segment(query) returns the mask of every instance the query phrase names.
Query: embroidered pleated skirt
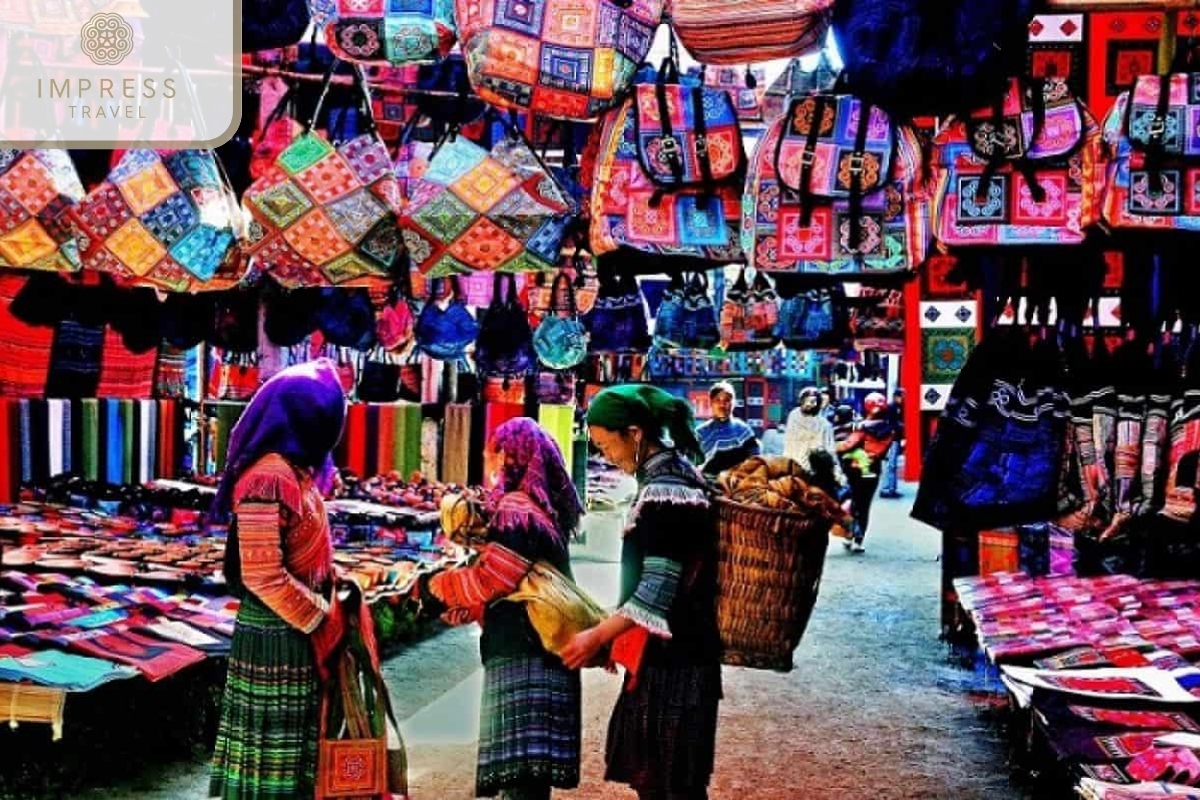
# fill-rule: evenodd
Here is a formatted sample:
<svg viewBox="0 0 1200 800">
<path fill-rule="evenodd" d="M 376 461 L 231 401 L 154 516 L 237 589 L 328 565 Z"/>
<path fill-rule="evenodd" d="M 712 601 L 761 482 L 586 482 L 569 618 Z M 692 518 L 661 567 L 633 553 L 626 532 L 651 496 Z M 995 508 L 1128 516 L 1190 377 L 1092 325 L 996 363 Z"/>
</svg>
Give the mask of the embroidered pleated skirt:
<svg viewBox="0 0 1200 800">
<path fill-rule="evenodd" d="M 285 622 L 249 593 L 241 603 L 232 643 L 210 786 L 210 796 L 234 800 L 251 800 L 271 798 L 306 798 L 314 796 L 318 746 L 319 685 L 309 638 Z"/>
<path fill-rule="evenodd" d="M 610 720 L 606 752 L 606 780 L 628 784 L 637 789 L 651 789 L 684 792 L 707 786 L 713 770 L 718 706 L 722 694 L 720 666 L 662 667 L 643 665 L 633 690 L 622 690 Z"/>
<path fill-rule="evenodd" d="M 575 788 L 579 783 L 581 736 L 581 686 L 579 673 L 571 671 L 544 656 L 491 659 L 486 665 L 482 700 L 476 789 L 476 796 L 492 797 L 502 789 L 533 784 L 546 784 L 560 788 Z"/>
</svg>

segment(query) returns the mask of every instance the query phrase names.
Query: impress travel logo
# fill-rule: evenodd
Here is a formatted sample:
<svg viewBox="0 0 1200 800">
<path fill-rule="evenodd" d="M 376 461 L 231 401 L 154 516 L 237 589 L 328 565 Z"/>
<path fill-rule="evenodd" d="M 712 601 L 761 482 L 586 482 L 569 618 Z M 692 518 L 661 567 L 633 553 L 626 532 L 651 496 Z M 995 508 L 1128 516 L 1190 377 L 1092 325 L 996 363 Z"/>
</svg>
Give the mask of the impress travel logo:
<svg viewBox="0 0 1200 800">
<path fill-rule="evenodd" d="M 8 44 L 8 58 L 0 61 L 0 145 L 20 147 L 125 148 L 136 146 L 177 149 L 212 148 L 228 140 L 238 128 L 241 112 L 241 0 L 206 0 L 202 4 L 165 0 L 0 0 L 0 34 Z"/>
</svg>

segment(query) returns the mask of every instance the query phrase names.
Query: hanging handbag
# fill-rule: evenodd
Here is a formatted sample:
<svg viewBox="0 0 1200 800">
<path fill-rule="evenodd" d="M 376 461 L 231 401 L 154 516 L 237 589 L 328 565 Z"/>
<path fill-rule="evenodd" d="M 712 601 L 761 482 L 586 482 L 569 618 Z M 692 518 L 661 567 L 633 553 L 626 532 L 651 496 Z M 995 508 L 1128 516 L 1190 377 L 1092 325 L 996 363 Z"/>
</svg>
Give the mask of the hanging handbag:
<svg viewBox="0 0 1200 800">
<path fill-rule="evenodd" d="M 575 402 L 577 378 L 573 371 L 551 372 L 543 371 L 538 373 L 535 383 L 535 396 L 538 404 L 565 405 Z"/>
<path fill-rule="evenodd" d="M 1102 143 L 1100 126 L 1062 80 L 1013 80 L 991 107 L 952 119 L 936 136 L 936 237 L 941 243 L 954 246 L 1037 245 L 1069 245 L 1082 243 L 1089 228 L 1099 221 L 1103 191 Z"/>
<path fill-rule="evenodd" d="M 556 182 L 521 132 L 507 120 L 501 120 L 508 133 L 488 152 L 452 128 L 424 158 L 420 146 L 403 146 L 401 158 L 409 161 L 396 167 L 402 173 L 403 209 L 400 222 L 404 240 L 413 264 L 426 276 L 435 277 L 477 271 L 538 271 L 555 269 L 560 259 L 563 239 L 576 210 L 567 194 Z"/>
<path fill-rule="evenodd" d="M 612 270 L 606 270 L 602 264 L 599 274 L 599 289 L 596 301 L 591 313 L 581 319 L 589 334 L 589 351 L 596 352 L 645 351 L 651 344 L 645 302 L 636 279 L 631 275 L 618 275 Z"/>
<path fill-rule="evenodd" d="M 832 286 L 807 290 L 780 302 L 775 333 L 787 348 L 794 350 L 827 349 L 841 347 L 845 338 L 845 323 L 843 309 L 844 293 L 840 283 Z"/>
<path fill-rule="evenodd" d="M 365 82 L 360 69 L 355 69 L 355 80 L 362 99 L 361 117 L 367 124 L 367 132 L 336 146 L 313 128 L 333 78 L 335 68 L 330 66 L 316 109 L 300 136 L 275 159 L 274 166 L 245 193 L 242 203 L 252 219 L 249 249 L 262 268 L 284 286 L 361 284 L 388 278 L 402 245 L 396 223 L 399 210 L 399 191 L 390 156 L 374 128 Z M 273 114 L 282 113 L 282 102 Z"/>
<path fill-rule="evenodd" d="M 802 56 L 823 46 L 829 26 L 829 12 L 834 0 L 672 0 L 670 11 L 672 28 L 690 54 L 703 64 L 736 64 L 760 62 Z"/>
<path fill-rule="evenodd" d="M 829 59 L 826 48 L 821 48 L 817 62 L 812 70 L 805 70 L 800 58 L 792 59 L 784 70 L 766 90 L 762 100 L 762 118 L 765 123 L 773 123 L 785 114 L 794 99 L 813 94 L 832 93 L 836 85 L 839 73 Z"/>
<path fill-rule="evenodd" d="M 339 288 L 321 289 L 322 300 L 317 312 L 316 321 L 325 341 L 336 346 L 349 348 L 362 352 L 373 349 L 378 345 L 375 309 L 369 291 L 365 288 Z"/>
<path fill-rule="evenodd" d="M 591 255 L 577 248 L 575 252 L 559 270 L 559 274 L 566 274 L 570 281 L 570 289 L 577 314 L 583 316 L 589 313 L 594 306 L 599 286 L 594 260 Z M 526 281 L 523 293 L 523 302 L 528 311 L 531 328 L 535 329 L 550 310 L 552 303 L 560 302 L 560 290 L 555 289 L 555 279 L 542 272 L 531 276 Z"/>
<path fill-rule="evenodd" d="M 532 372 L 536 365 L 532 336 L 525 311 L 518 303 L 514 277 L 510 274 L 498 273 L 494 277 L 494 294 L 493 301 L 484 312 L 480 323 L 474 358 L 480 375 L 524 376 Z"/>
<path fill-rule="evenodd" d="M 404 2 L 373 3 L 360 0 L 336 0 L 335 18 L 326 24 L 325 39 L 331 51 L 339 58 L 351 62 L 375 65 L 399 65 L 435 62 L 447 56 L 456 41 L 453 0 L 408 0 Z"/>
<path fill-rule="evenodd" d="M 557 3 L 552 0 L 528 0 L 479 3 L 475 0 L 456 0 L 455 9 L 462 49 L 468 65 L 472 85 L 481 98 L 501 108 L 513 108 L 548 117 L 586 121 L 594 119 L 625 98 L 637 69 L 649 52 L 664 10 L 665 0 L 590 0 L 586 2 Z"/>
<path fill-rule="evenodd" d="M 0 267 L 47 270 L 65 272 L 78 270 L 80 266 L 78 244 L 69 221 L 69 211 L 84 198 L 86 193 L 68 152 L 60 149 L 28 150 L 0 149 L 0 187 L 5 190 L 4 214 L 0 226 Z"/>
<path fill-rule="evenodd" d="M 743 187 L 746 163 L 741 130 L 732 99 L 726 91 L 699 86 L 688 79 L 680 79 L 677 60 L 669 57 L 658 72 L 636 85 L 634 95 L 604 121 L 591 201 L 590 238 L 594 253 L 602 255 L 622 248 L 663 257 L 696 259 L 721 264 L 741 261 L 739 199 Z"/>
<path fill-rule="evenodd" d="M 753 284 L 747 283 L 745 267 L 743 268 L 734 284 L 727 290 L 721 309 L 720 326 L 722 347 L 727 351 L 742 351 L 770 349 L 779 343 L 775 330 L 779 314 L 778 298 L 773 287 L 763 273 L 756 273 Z"/>
<path fill-rule="evenodd" d="M 459 298 L 459 293 L 456 279 L 451 276 L 448 280 L 449 290 L 444 308 L 436 299 L 437 285 L 431 290 L 435 293 L 426 303 L 418 317 L 415 328 L 415 335 L 418 348 L 433 359 L 444 361 L 462 361 L 465 357 L 466 351 L 476 340 L 480 331 L 479 324 Z"/>
<path fill-rule="evenodd" d="M 399 358 L 382 347 L 378 347 L 366 355 L 359 373 L 356 389 L 357 401 L 371 403 L 392 403 L 400 400 L 401 390 L 401 364 Z"/>
<path fill-rule="evenodd" d="M 846 94 L 819 94 L 794 100 L 787 114 L 769 128 L 756 146 L 742 206 L 742 244 L 751 266 L 768 271 L 848 275 L 880 274 L 913 270 L 926 259 L 930 238 L 929 210 L 921 180 L 923 158 L 920 144 L 912 130 L 895 125 L 882 110 Z"/>
<path fill-rule="evenodd" d="M 715 308 L 708 291 L 708 282 L 705 273 L 695 273 L 689 278 L 676 276 L 665 294 L 656 316 L 654 339 L 654 346 L 662 348 L 711 349 L 721 341 Z"/>
<path fill-rule="evenodd" d="M 210 390 L 210 396 L 218 400 L 233 401 L 247 401 L 253 396 L 259 387 L 261 376 L 257 352 L 244 352 L 222 351 L 220 361 L 214 376 L 216 385 Z"/>
<path fill-rule="evenodd" d="M 562 370 L 577 366 L 586 358 L 588 350 L 588 334 L 579 318 L 570 276 L 565 272 L 561 272 L 555 277 L 551 290 L 551 303 L 549 312 L 537 327 L 533 340 L 533 346 L 541 363 L 551 369 Z M 559 306 L 558 297 L 566 297 L 566 307 Z"/>
<path fill-rule="evenodd" d="M 832 22 L 848 90 L 899 119 L 928 115 L 945 116 L 986 105 L 1004 90 L 1006 80 L 1024 66 L 1026 43 L 1035 9 L 1034 0 L 961 0 L 932 4 L 917 0 L 845 0 L 834 5 Z"/>
<path fill-rule="evenodd" d="M 904 290 L 880 287 L 862 286 L 850 309 L 849 322 L 851 335 L 857 348 L 882 353 L 903 353 L 905 344 Z"/>
</svg>

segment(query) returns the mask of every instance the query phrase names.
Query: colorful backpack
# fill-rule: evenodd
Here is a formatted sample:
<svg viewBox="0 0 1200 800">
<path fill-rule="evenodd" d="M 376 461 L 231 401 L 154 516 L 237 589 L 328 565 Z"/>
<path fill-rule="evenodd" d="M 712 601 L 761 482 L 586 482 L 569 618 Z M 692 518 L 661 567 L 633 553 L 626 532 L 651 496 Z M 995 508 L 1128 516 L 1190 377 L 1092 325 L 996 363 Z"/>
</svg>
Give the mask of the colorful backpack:
<svg viewBox="0 0 1200 800">
<path fill-rule="evenodd" d="M 745 155 L 736 110 L 727 91 L 680 82 L 674 62 L 669 60 L 651 81 L 637 84 L 634 95 L 604 121 L 592 192 L 590 236 L 594 254 L 601 255 L 622 248 L 658 256 L 688 257 L 721 263 L 741 262 L 738 203 L 745 172 Z"/>
<path fill-rule="evenodd" d="M 785 116 L 770 126 L 756 147 L 742 205 L 742 242 L 751 266 L 767 271 L 825 274 L 882 274 L 916 269 L 926 258 L 929 241 L 929 211 L 920 171 L 921 147 L 912 130 L 894 124 L 882 110 L 845 94 L 818 94 L 794 100 Z"/>
<path fill-rule="evenodd" d="M 80 266 L 77 242 L 67 219 L 68 213 L 86 194 L 68 151 L 59 149 L 33 150 L 0 149 L 0 185 L 5 197 L 3 220 L 0 224 L 0 267 L 57 271 L 76 271 Z"/>
<path fill-rule="evenodd" d="M 1200 230 L 1200 138 L 1195 133 L 1195 120 L 1200 114 L 1200 73 L 1175 73 L 1168 76 L 1143 75 L 1138 78 L 1132 91 L 1121 95 L 1105 120 L 1103 136 L 1113 155 L 1108 167 L 1108 178 L 1103 210 L 1105 222 L 1114 229 Z"/>
<path fill-rule="evenodd" d="M 936 238 L 946 245 L 965 246 L 1081 244 L 1088 228 L 1099 221 L 1103 186 L 1101 129 L 1095 120 L 1062 80 L 1014 80 L 991 108 L 954 118 L 936 137 Z"/>
<path fill-rule="evenodd" d="M 764 273 L 756 272 L 753 282 L 748 282 L 744 267 L 734 284 L 727 289 L 720 312 L 721 346 L 727 351 L 765 350 L 774 347 L 779 341 L 775 330 L 779 315 L 779 300 L 774 288 Z"/>
<path fill-rule="evenodd" d="M 347 61 L 371 64 L 398 65 L 434 62 L 446 57 L 456 41 L 453 0 L 340 0 L 336 0 L 335 19 L 326 22 L 325 35 L 329 48 L 337 57 Z"/>
<path fill-rule="evenodd" d="M 689 277 L 677 273 L 665 292 L 655 318 L 653 343 L 656 348 L 701 349 L 707 350 L 716 346 L 721 340 L 715 306 L 709 294 L 709 285 L 705 272 L 696 272 Z"/>
<path fill-rule="evenodd" d="M 459 0 L 454 0 L 462 50 L 468 65 L 471 83 L 481 98 L 501 108 L 520 109 L 553 118 L 591 120 L 617 105 L 627 93 L 639 66 L 648 54 L 664 10 L 665 0 Z"/>
<path fill-rule="evenodd" d="M 671 25 L 690 54 L 704 64 L 724 65 L 766 61 L 801 56 L 823 45 L 829 26 L 829 12 L 834 0 L 673 0 L 671 7 Z"/>
</svg>

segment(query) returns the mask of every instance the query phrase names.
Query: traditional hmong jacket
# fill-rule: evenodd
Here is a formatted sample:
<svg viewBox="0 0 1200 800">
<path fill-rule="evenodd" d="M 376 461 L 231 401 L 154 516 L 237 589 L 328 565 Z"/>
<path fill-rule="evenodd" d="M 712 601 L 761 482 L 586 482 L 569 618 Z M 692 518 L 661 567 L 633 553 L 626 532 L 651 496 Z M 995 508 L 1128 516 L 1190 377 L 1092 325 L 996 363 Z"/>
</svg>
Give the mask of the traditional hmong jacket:
<svg viewBox="0 0 1200 800">
<path fill-rule="evenodd" d="M 717 539 L 716 516 L 706 482 L 697 470 L 679 453 L 670 449 L 650 457 L 637 472 L 639 490 L 627 522 L 622 547 L 622 571 L 619 613 L 651 634 L 640 663 L 651 666 L 719 664 L 720 644 L 716 615 Z"/>
<path fill-rule="evenodd" d="M 282 619 L 303 632 L 310 633 L 321 623 L 330 606 L 319 591 L 333 573 L 333 548 L 323 500 L 312 478 L 296 471 L 283 457 L 273 454 L 264 457 L 242 475 L 233 491 L 233 508 L 237 529 L 243 586 Z"/>
</svg>

